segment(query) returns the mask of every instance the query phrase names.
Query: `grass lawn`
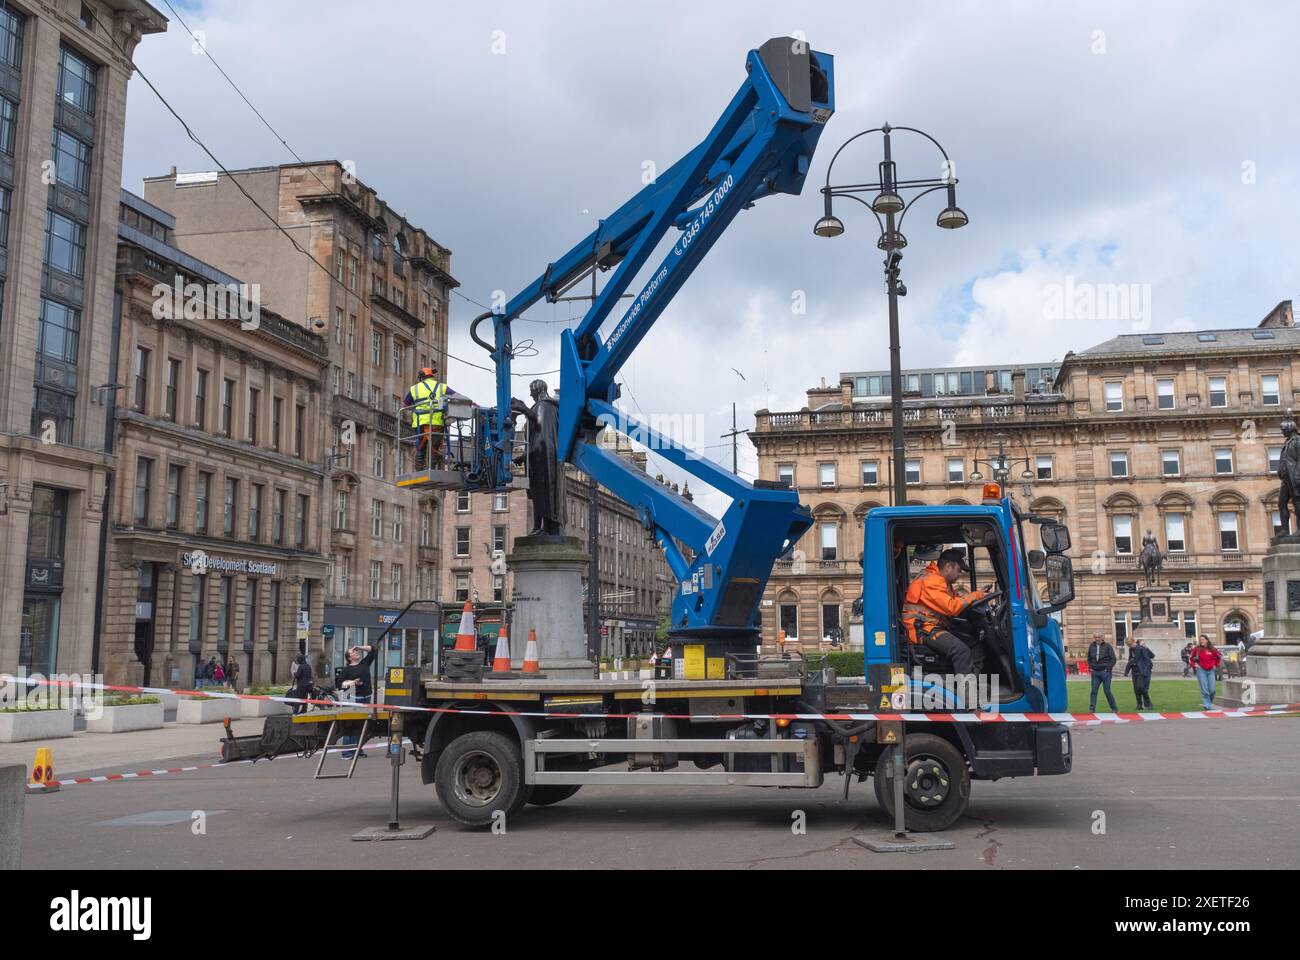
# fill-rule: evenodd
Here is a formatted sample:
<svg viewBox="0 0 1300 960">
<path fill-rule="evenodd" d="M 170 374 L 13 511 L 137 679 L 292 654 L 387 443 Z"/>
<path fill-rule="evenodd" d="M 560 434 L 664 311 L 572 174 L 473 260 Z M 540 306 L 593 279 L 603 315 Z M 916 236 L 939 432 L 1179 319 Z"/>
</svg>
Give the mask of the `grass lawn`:
<svg viewBox="0 0 1300 960">
<path fill-rule="evenodd" d="M 1198 685 L 1195 679 L 1152 679 L 1149 694 L 1157 712 L 1197 711 L 1202 709 Z M 1088 712 L 1091 683 L 1090 677 L 1079 680 L 1072 679 L 1067 683 L 1068 697 L 1068 711 L 1074 713 Z M 1120 712 L 1136 712 L 1136 703 L 1131 679 L 1120 676 L 1117 672 L 1112 681 L 1111 688 Z M 1109 706 L 1103 691 L 1099 688 L 1097 710 L 1109 713 Z M 1222 691 L 1222 680 L 1218 688 Z"/>
</svg>

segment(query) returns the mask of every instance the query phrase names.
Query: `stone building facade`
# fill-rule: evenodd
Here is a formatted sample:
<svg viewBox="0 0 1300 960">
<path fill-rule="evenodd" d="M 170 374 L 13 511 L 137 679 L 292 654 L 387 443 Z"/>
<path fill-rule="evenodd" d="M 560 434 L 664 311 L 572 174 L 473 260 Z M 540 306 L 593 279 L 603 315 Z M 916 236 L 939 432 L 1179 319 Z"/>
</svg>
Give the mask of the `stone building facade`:
<svg viewBox="0 0 1300 960">
<path fill-rule="evenodd" d="M 324 640 L 324 660 L 338 666 L 348 644 L 375 641 L 411 600 L 435 598 L 438 582 L 442 495 L 399 489 L 395 477 L 409 469 L 410 447 L 399 443 L 398 408 L 422 366 L 435 365 L 446 375 L 448 299 L 457 282 L 450 274 L 450 251 L 404 218 L 339 162 L 252 168 L 231 173 L 277 224 L 272 224 L 224 174 L 172 174 L 145 180 L 145 199 L 174 213 L 177 246 L 225 271 L 258 280 L 267 306 L 323 335 L 329 358 L 322 377 L 323 419 L 327 417 L 328 509 L 320 511 L 320 539 L 330 567 L 322 620 L 311 619 L 309 629 Z M 420 644 L 432 641 L 438 620 L 432 608 L 420 607 L 407 614 L 389 641 L 388 661 L 416 663 Z"/>
<path fill-rule="evenodd" d="M 112 401 L 116 429 L 113 450 L 118 467 L 111 493 L 112 528 L 104 575 L 105 671 L 109 682 L 189 684 L 196 660 L 235 658 L 244 683 L 274 683 L 288 678 L 292 657 L 321 641 L 298 632 L 300 621 L 321 622 L 327 573 L 319 517 L 329 507 L 321 425 L 326 399 L 320 383 L 328 354 L 324 337 L 257 304 L 255 289 L 175 248 L 170 215 L 123 190 L 118 258 L 117 373 L 125 389 Z"/>
<path fill-rule="evenodd" d="M 0 7 L 0 353 L 0 502 L 0 670 L 27 669 L 39 672 L 90 672 L 102 666 L 98 622 L 100 553 L 106 530 L 105 506 L 113 459 L 108 443 L 110 417 L 103 385 L 113 383 L 110 367 L 119 192 L 127 86 L 135 48 L 144 35 L 165 31 L 167 20 L 145 0 L 9 0 Z"/>
<path fill-rule="evenodd" d="M 1050 364 L 1000 365 L 993 376 L 963 392 L 963 377 L 978 371 L 958 368 L 923 372 L 958 384 L 956 392 L 904 394 L 909 504 L 979 503 L 983 484 L 971 475 L 1002 446 L 1012 463 L 1011 488 L 1023 507 L 1062 519 L 1071 529 L 1078 596 L 1062 613 L 1067 645 L 1081 651 L 1094 631 L 1125 637 L 1139 617 L 1137 554 L 1149 529 L 1167 555 L 1162 581 L 1173 590 L 1170 617 L 1189 637 L 1204 631 L 1217 642 L 1246 636 L 1262 625 L 1261 559 L 1278 524 L 1276 462 L 1282 443 L 1279 426 L 1285 411 L 1300 399 L 1300 337 L 1289 301 L 1281 303 L 1255 328 L 1119 336 Z M 816 520 L 791 559 L 778 563 L 764 595 L 764 640 L 772 643 L 782 626 L 802 642 L 816 642 L 837 625 L 847 636 L 852 604 L 862 593 L 863 520 L 870 509 L 890 503 L 890 416 L 887 375 L 883 393 L 872 393 L 860 374 L 844 375 L 836 386 L 810 389 L 806 408 L 789 412 L 758 411 L 754 441 L 763 479 L 789 479 Z"/>
</svg>

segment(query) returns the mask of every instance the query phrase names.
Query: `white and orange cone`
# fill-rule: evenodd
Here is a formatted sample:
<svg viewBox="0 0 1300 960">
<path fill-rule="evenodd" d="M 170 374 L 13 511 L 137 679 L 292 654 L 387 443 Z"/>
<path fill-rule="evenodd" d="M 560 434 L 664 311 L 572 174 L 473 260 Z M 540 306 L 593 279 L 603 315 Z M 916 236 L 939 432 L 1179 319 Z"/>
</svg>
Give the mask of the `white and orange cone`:
<svg viewBox="0 0 1300 960">
<path fill-rule="evenodd" d="M 503 623 L 501 627 L 495 650 L 495 655 L 492 667 L 492 673 L 511 673 L 511 656 L 507 626 Z"/>
<path fill-rule="evenodd" d="M 526 674 L 535 674 L 540 673 L 539 655 L 535 630 L 530 627 L 528 641 L 526 646 L 522 668 L 522 672 Z"/>
<path fill-rule="evenodd" d="M 458 651 L 473 651 L 477 648 L 474 616 L 471 602 L 467 600 L 464 607 L 457 634 L 454 649 Z"/>
</svg>

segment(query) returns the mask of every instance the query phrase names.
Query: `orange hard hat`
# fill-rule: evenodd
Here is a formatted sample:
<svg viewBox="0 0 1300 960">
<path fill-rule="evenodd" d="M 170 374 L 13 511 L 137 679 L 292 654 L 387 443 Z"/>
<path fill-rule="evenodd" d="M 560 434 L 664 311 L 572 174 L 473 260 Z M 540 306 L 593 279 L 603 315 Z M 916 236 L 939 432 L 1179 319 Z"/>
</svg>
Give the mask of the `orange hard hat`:
<svg viewBox="0 0 1300 960">
<path fill-rule="evenodd" d="M 433 367 L 427 366 L 423 368 L 420 371 L 422 378 L 434 377 L 436 371 Z"/>
</svg>

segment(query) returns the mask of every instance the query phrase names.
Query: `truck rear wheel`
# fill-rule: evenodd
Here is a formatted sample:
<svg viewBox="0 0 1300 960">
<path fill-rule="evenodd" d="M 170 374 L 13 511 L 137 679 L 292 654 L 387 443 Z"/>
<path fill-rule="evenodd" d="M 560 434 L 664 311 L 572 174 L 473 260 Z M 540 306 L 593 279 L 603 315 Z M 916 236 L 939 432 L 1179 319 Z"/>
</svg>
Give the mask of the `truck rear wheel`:
<svg viewBox="0 0 1300 960">
<path fill-rule="evenodd" d="M 918 832 L 934 832 L 944 830 L 958 820 L 968 808 L 971 783 L 969 769 L 961 752 L 946 740 L 931 734 L 909 734 L 906 738 L 906 777 L 904 783 L 905 823 L 908 830 Z M 893 750 L 888 750 L 879 757 L 873 779 L 876 798 L 881 808 L 892 820 L 894 813 Z"/>
<path fill-rule="evenodd" d="M 460 735 L 443 749 L 436 765 L 434 781 L 438 796 L 449 816 L 458 822 L 473 827 L 491 826 L 498 811 L 509 816 L 521 809 L 527 799 L 524 783 L 522 754 L 516 742 L 503 734 L 490 731 L 479 731 Z"/>
<path fill-rule="evenodd" d="M 581 785 L 549 785 L 534 785 L 527 801 L 530 805 L 541 806 L 549 806 L 563 801 L 571 797 L 579 791 Z"/>
</svg>

